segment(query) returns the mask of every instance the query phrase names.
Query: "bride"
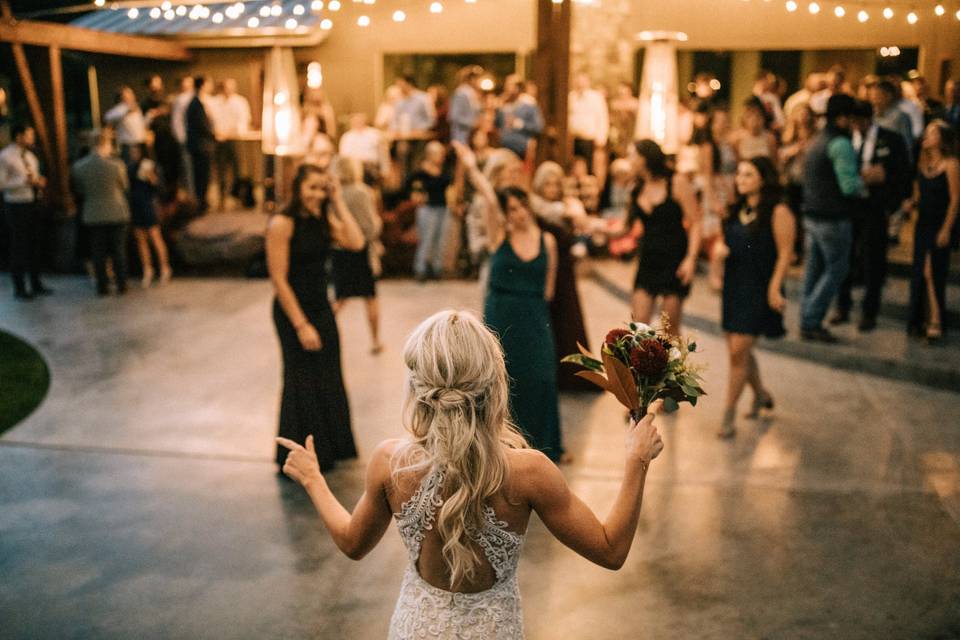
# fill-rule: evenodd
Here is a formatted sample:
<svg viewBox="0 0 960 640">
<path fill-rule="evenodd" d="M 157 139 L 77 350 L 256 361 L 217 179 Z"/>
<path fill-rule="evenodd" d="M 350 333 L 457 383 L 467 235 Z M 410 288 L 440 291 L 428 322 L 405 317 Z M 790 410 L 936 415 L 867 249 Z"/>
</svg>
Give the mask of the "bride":
<svg viewBox="0 0 960 640">
<path fill-rule="evenodd" d="M 338 548 L 351 559 L 362 559 L 378 542 L 394 519 L 410 557 L 390 627 L 390 639 L 451 638 L 522 639 L 523 631 L 516 569 L 531 511 L 537 514 L 556 538 L 589 560 L 608 569 L 620 569 L 628 555 L 638 522 L 648 465 L 664 447 L 654 424 L 656 406 L 642 421 L 630 425 L 626 430 L 624 475 L 614 507 L 603 522 L 571 491 L 559 469 L 543 454 L 529 448 L 509 419 L 507 383 L 504 360 L 497 338 L 470 312 L 442 311 L 425 320 L 408 339 L 403 354 L 409 372 L 404 412 L 407 438 L 385 441 L 376 448 L 369 463 L 364 492 L 351 515 L 334 496 L 320 471 L 311 436 L 303 446 L 282 437 L 276 440 L 290 450 L 282 470 L 304 487 Z"/>
</svg>

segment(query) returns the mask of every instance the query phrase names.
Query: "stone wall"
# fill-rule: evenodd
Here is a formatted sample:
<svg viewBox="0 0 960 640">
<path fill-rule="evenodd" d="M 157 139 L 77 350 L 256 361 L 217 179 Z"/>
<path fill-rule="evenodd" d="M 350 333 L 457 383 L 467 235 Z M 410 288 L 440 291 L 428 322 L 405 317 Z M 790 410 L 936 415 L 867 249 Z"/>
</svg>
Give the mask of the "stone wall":
<svg viewBox="0 0 960 640">
<path fill-rule="evenodd" d="M 571 39 L 571 73 L 587 72 L 596 86 L 603 86 L 612 91 L 620 81 L 633 82 L 635 74 L 635 53 L 637 49 L 636 34 L 631 17 L 631 0 L 593 0 L 574 3 Z"/>
</svg>

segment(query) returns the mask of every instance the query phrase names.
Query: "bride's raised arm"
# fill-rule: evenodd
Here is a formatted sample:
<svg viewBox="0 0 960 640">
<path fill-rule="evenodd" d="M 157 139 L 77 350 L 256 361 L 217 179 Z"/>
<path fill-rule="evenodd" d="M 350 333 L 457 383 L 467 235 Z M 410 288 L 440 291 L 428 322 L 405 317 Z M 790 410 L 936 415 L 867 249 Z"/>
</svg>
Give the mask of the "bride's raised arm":
<svg viewBox="0 0 960 640">
<path fill-rule="evenodd" d="M 304 447 L 286 438 L 277 438 L 278 443 L 290 450 L 282 471 L 304 487 L 336 545 L 348 557 L 354 560 L 360 560 L 376 546 L 389 526 L 392 516 L 386 494 L 390 473 L 390 458 L 397 442 L 389 440 L 380 444 L 373 453 L 367 470 L 364 491 L 352 513 L 346 510 L 331 491 L 319 469 L 312 436 L 308 436 Z"/>
<path fill-rule="evenodd" d="M 554 536 L 564 544 L 587 559 L 608 569 L 617 570 L 624 564 L 633 541 L 640 514 L 646 474 L 651 460 L 659 454 L 664 446 L 653 423 L 656 414 L 651 412 L 642 420 L 628 426 L 626 438 L 626 462 L 623 480 L 614 505 L 605 521 L 601 522 L 589 507 L 571 491 L 558 467 L 539 452 L 531 452 L 531 468 L 523 476 L 529 479 L 526 483 L 527 498 L 531 506 Z"/>
<path fill-rule="evenodd" d="M 475 153 L 467 145 L 453 140 L 452 145 L 462 166 L 465 168 L 468 178 L 486 202 L 487 206 L 484 208 L 487 233 L 487 248 L 492 251 L 496 250 L 505 238 L 504 223 L 504 214 L 501 208 L 496 192 L 491 184 L 479 169 Z"/>
</svg>

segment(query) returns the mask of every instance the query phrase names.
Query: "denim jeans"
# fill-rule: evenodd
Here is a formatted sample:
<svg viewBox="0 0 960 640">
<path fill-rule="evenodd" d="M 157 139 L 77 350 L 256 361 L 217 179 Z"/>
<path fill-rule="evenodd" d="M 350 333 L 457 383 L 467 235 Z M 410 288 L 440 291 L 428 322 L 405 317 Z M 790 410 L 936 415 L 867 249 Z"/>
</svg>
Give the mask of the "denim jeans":
<svg viewBox="0 0 960 640">
<path fill-rule="evenodd" d="M 849 219 L 835 220 L 827 220 L 807 216 L 803 219 L 806 259 L 803 298 L 801 306 L 801 329 L 810 330 L 820 327 L 829 307 L 837 294 L 841 285 L 848 273 L 852 239 L 852 224 Z"/>
<path fill-rule="evenodd" d="M 428 276 L 428 268 L 432 270 L 433 275 L 439 276 L 442 272 L 443 244 L 445 226 L 448 210 L 446 206 L 439 206 L 421 205 L 416 212 L 416 222 L 418 238 L 413 267 L 415 276 L 419 278 Z"/>
</svg>

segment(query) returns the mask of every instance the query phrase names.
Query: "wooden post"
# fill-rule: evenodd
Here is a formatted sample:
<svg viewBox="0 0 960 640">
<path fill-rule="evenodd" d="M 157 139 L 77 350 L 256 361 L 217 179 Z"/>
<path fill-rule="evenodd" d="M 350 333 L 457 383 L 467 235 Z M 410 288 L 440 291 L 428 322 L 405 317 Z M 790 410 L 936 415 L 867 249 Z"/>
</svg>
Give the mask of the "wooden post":
<svg viewBox="0 0 960 640">
<path fill-rule="evenodd" d="M 49 49 L 53 111 L 56 162 L 54 166 L 57 190 L 57 201 L 68 215 L 73 213 L 72 199 L 70 194 L 68 164 L 68 141 L 61 50 L 59 46 L 53 44 Z"/>
<path fill-rule="evenodd" d="M 545 120 L 548 124 L 540 154 L 540 160 L 551 159 L 565 165 L 569 157 L 568 120 L 568 100 L 570 75 L 571 1 L 556 3 L 551 0 L 537 0 L 537 46 L 534 63 L 534 79 L 540 89 L 539 97 Z"/>
</svg>

